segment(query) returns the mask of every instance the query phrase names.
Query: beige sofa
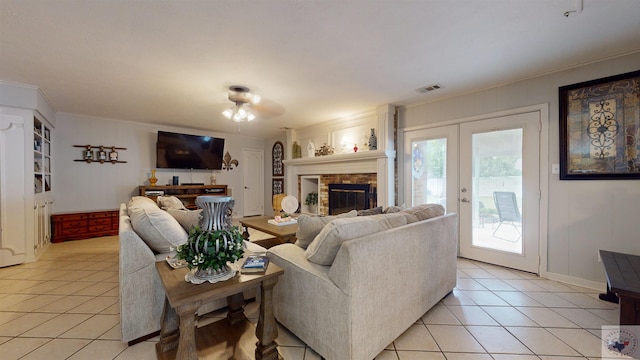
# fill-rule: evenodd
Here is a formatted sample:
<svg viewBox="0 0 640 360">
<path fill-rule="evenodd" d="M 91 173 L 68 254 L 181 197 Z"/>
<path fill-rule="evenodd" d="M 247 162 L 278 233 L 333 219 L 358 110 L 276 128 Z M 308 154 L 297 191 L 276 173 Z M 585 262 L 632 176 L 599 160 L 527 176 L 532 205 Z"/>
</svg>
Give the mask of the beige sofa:
<svg viewBox="0 0 640 360">
<path fill-rule="evenodd" d="M 119 212 L 119 289 L 122 342 L 133 343 L 160 330 L 165 297 L 165 292 L 155 266 L 156 261 L 165 261 L 166 257 L 175 254 L 171 249 L 188 238 L 185 228 L 198 221 L 198 212 L 181 212 L 176 209 L 161 210 L 153 200 L 142 197 L 134 197 L 126 204 L 121 204 Z M 226 306 L 226 300 L 224 299 L 204 304 L 197 313 L 203 314 Z M 248 252 L 262 253 L 267 250 L 257 245 L 246 242 Z M 245 299 L 255 297 L 255 291 L 245 292 Z"/>
<path fill-rule="evenodd" d="M 344 359 L 371 360 L 444 297 L 452 291 L 456 284 L 456 262 L 458 238 L 457 214 L 453 213 L 430 218 L 411 212 L 417 209 L 407 209 L 403 214 L 391 214 L 331 220 L 306 248 L 293 244 L 282 244 L 269 249 L 267 253 L 272 262 L 282 267 L 284 272 L 274 289 L 274 308 L 276 319 L 289 330 L 326 359 L 339 360 Z M 438 205 L 424 205 L 432 210 L 445 211 Z M 317 242 L 323 236 L 325 241 Z"/>
</svg>

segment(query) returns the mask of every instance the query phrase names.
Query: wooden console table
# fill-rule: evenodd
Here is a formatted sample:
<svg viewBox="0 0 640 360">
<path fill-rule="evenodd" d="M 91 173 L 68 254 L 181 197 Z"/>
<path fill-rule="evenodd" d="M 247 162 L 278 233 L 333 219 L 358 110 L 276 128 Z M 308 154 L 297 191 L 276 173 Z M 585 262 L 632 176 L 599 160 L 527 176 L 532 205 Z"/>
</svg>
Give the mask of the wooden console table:
<svg viewBox="0 0 640 360">
<path fill-rule="evenodd" d="M 170 196 L 175 196 L 185 203 L 188 208 L 196 208 L 195 199 L 199 196 L 211 195 L 228 196 L 228 192 L 227 185 L 170 185 L 162 186 L 156 185 L 158 186 L 139 186 L 139 195 L 148 197 L 155 201 L 156 201 L 159 191 L 161 195 Z"/>
<path fill-rule="evenodd" d="M 600 250 L 599 252 L 604 266 L 607 280 L 607 294 L 600 294 L 600 299 L 617 303 L 619 298 L 620 308 L 620 325 L 640 325 L 640 256 Z"/>
<path fill-rule="evenodd" d="M 156 344 L 156 352 L 159 359 L 198 360 L 198 353 L 207 358 L 215 353 L 215 359 L 224 354 L 224 359 L 240 359 L 253 358 L 255 350 L 255 360 L 280 360 L 275 340 L 278 334 L 272 306 L 272 290 L 284 270 L 271 262 L 265 274 L 239 274 L 228 280 L 212 284 L 206 283 L 196 285 L 185 281 L 184 275 L 188 273 L 188 268 L 172 269 L 165 261 L 155 262 L 166 293 L 166 297 L 159 343 Z M 227 297 L 228 309 L 227 318 L 200 328 L 195 329 L 196 312 L 203 302 Z M 248 330 L 253 330 L 253 326 L 248 321 L 243 312 L 244 300 L 242 291 L 259 286 L 261 298 L 260 312 L 254 338 Z M 241 339 L 230 339 L 230 337 L 238 337 Z"/>
<path fill-rule="evenodd" d="M 76 240 L 85 239 L 93 237 L 118 235 L 118 227 L 119 217 L 118 210 L 106 210 L 104 211 L 78 212 L 55 214 L 51 215 L 51 220 L 53 232 L 52 237 L 52 242 L 57 243 L 69 240 Z"/>
</svg>

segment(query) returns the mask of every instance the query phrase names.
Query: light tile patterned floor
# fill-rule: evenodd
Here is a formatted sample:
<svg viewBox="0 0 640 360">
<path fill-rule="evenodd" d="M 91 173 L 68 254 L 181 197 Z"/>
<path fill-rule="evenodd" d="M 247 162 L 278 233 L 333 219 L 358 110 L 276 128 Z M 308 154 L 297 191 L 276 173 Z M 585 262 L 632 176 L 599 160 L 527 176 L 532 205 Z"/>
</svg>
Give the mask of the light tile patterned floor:
<svg viewBox="0 0 640 360">
<path fill-rule="evenodd" d="M 463 259 L 458 259 L 458 285 L 455 291 L 434 307 L 375 358 L 379 360 L 462 359 L 528 360 L 533 359 L 592 359 L 601 357 L 599 334 L 601 325 L 617 324 L 619 306 L 598 300 L 596 291 L 542 279 L 530 274 Z M 156 338 L 128 347 L 120 341 L 118 290 L 118 237 L 105 237 L 52 245 L 38 262 L 4 268 L 0 268 L 0 359 L 155 359 Z M 284 359 L 297 360 L 320 359 L 318 355 L 281 326 L 278 340 L 280 352 Z M 246 312 L 252 321 L 256 322 L 257 306 L 255 302 L 247 305 Z M 201 320 L 203 325 L 225 314 L 215 313 Z M 264 236 L 254 232 L 251 239 Z"/>
</svg>

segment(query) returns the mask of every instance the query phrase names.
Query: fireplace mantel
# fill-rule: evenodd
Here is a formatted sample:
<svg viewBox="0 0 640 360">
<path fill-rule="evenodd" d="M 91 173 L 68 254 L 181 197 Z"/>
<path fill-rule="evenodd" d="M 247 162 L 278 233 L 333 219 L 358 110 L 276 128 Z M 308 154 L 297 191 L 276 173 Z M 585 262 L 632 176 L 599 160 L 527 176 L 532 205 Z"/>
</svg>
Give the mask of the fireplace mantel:
<svg viewBox="0 0 640 360">
<path fill-rule="evenodd" d="M 349 164 L 360 162 L 365 162 L 373 160 L 376 161 L 380 158 L 388 158 L 395 159 L 395 151 L 372 150 L 374 151 L 363 151 L 355 153 L 339 154 L 329 155 L 325 156 L 307 157 L 295 159 L 285 160 L 282 162 L 287 166 L 300 166 L 333 163 L 344 163 Z"/>
<path fill-rule="evenodd" d="M 385 206 L 393 205 L 394 200 L 393 181 L 394 176 L 393 171 L 393 164 L 395 157 L 395 151 L 391 150 L 376 150 L 374 151 L 365 151 L 356 153 L 338 154 L 323 156 L 292 159 L 283 161 L 286 167 L 285 172 L 286 180 L 286 190 L 288 194 L 297 194 L 298 175 L 306 175 L 343 174 L 377 173 L 377 193 L 378 205 Z"/>
</svg>

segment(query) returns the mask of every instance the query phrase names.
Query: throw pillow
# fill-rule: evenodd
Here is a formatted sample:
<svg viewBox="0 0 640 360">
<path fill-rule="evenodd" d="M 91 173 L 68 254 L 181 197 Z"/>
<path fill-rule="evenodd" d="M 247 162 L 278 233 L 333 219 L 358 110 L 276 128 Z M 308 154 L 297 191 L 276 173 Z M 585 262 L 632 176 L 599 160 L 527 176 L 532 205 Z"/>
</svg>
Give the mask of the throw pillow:
<svg viewBox="0 0 640 360">
<path fill-rule="evenodd" d="M 396 213 L 406 209 L 406 205 L 404 204 L 403 204 L 399 206 L 391 206 L 387 207 L 384 211 L 385 214 L 392 213 Z"/>
<path fill-rule="evenodd" d="M 420 220 L 424 220 L 432 218 L 438 216 L 444 215 L 444 206 L 437 204 L 424 204 L 415 206 L 402 210 L 401 212 L 414 215 Z"/>
<path fill-rule="evenodd" d="M 180 199 L 174 196 L 158 196 L 157 198 L 157 202 L 160 208 L 164 210 L 174 209 L 181 210 L 186 210 L 186 208 Z"/>
<path fill-rule="evenodd" d="M 382 214 L 383 213 L 383 209 L 382 206 L 380 206 L 370 209 L 360 210 L 357 211 L 357 216 L 369 216 L 373 215 Z"/>
<path fill-rule="evenodd" d="M 323 228 L 327 224 L 331 221 L 338 218 L 351 218 L 357 216 L 357 211 L 355 210 L 350 211 L 350 212 L 334 216 L 317 216 L 301 215 L 297 217 L 298 228 L 296 235 L 297 240 L 295 244 L 304 249 L 306 249 L 316 236 Z"/>
<path fill-rule="evenodd" d="M 155 210 L 159 210 L 157 203 L 151 199 L 143 196 L 133 196 L 127 204 L 127 210 L 129 217 L 134 212 L 139 211 L 143 209 Z"/>
<path fill-rule="evenodd" d="M 192 227 L 197 226 L 201 226 L 200 221 L 202 218 L 202 209 L 192 210 L 168 209 L 167 211 L 172 217 L 176 219 L 181 226 L 188 232 L 189 232 Z"/>
<path fill-rule="evenodd" d="M 135 231 L 149 247 L 156 253 L 169 253 L 179 245 L 187 242 L 187 234 L 178 221 L 166 212 L 156 207 L 157 210 L 142 209 L 134 212 L 130 215 L 131 225 Z"/>
<path fill-rule="evenodd" d="M 344 242 L 407 224 L 407 217 L 403 214 L 384 214 L 361 217 L 341 219 L 336 219 L 327 224 L 308 247 L 305 252 L 307 259 L 311 262 L 321 265 L 331 265 L 341 246 Z"/>
</svg>

